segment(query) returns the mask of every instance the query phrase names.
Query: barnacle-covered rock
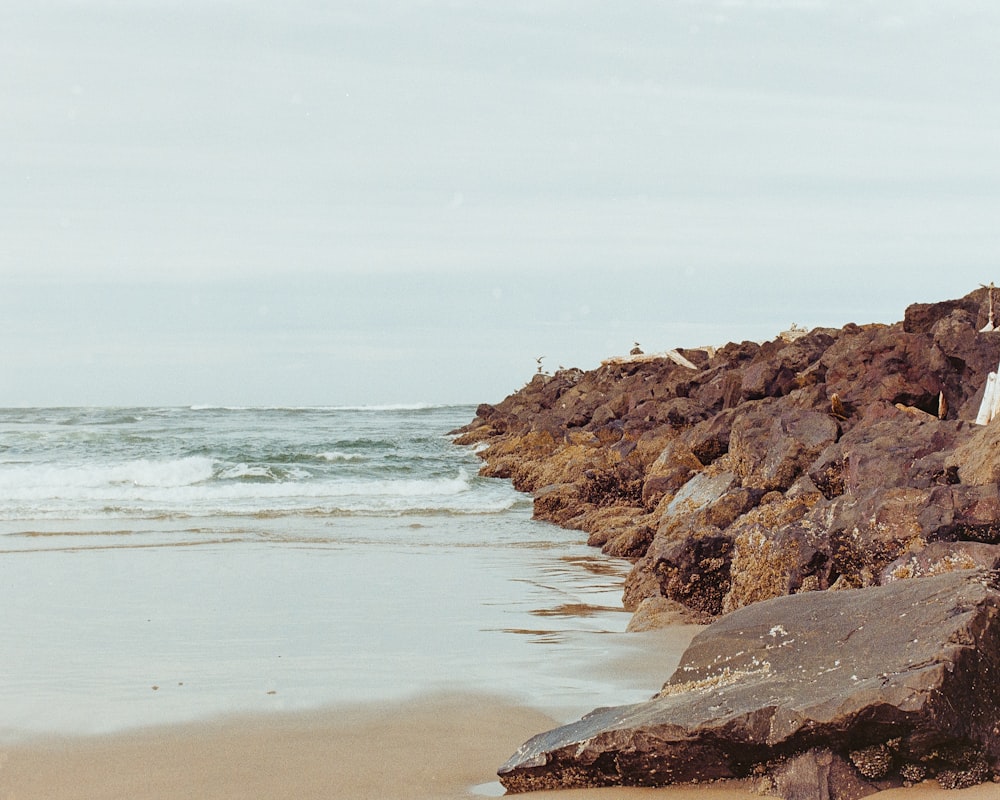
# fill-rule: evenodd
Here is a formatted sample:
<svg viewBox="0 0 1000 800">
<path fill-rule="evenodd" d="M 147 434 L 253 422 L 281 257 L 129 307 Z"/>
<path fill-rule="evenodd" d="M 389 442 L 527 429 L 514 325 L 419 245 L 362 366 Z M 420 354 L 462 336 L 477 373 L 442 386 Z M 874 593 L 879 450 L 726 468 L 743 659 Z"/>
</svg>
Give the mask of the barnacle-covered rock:
<svg viewBox="0 0 1000 800">
<path fill-rule="evenodd" d="M 868 781 L 909 780 L 899 767 L 917 763 L 949 785 L 962 786 L 985 779 L 1000 766 L 1000 586 L 996 572 L 970 570 L 864 589 L 802 593 L 753 604 L 725 615 L 695 637 L 674 674 L 649 702 L 595 710 L 580 720 L 532 738 L 498 771 L 508 791 L 615 785 L 647 786 L 748 776 L 763 765 L 780 763 L 818 748 L 853 764 Z M 838 780 L 831 771 L 815 779 L 817 800 Z M 804 784 L 796 778 L 795 798 L 801 798 Z"/>
</svg>

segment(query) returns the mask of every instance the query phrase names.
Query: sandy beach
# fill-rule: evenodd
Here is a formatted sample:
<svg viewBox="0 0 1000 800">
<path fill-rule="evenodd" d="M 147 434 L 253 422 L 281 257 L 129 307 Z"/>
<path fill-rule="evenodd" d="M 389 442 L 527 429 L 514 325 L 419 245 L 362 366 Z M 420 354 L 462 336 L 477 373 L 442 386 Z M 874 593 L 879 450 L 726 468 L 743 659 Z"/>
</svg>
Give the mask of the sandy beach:
<svg viewBox="0 0 1000 800">
<path fill-rule="evenodd" d="M 556 723 L 544 714 L 488 696 L 442 695 L 405 703 L 280 715 L 260 715 L 106 736 L 40 739 L 4 749 L 0 758 L 0 797 L 4 800 L 161 800 L 193 796 L 207 800 L 243 800 L 247 798 L 352 798 L 401 798 L 423 800 L 498 796 L 500 790 L 494 771 L 525 738 Z M 673 798 L 677 800 L 744 800 L 757 797 L 744 786 L 737 783 L 652 789 L 613 788 L 525 794 L 568 800 L 621 800 L 625 798 Z M 928 782 L 918 787 L 880 792 L 876 800 L 997 800 L 1000 790 L 994 783 L 961 791 L 945 791 Z"/>
</svg>

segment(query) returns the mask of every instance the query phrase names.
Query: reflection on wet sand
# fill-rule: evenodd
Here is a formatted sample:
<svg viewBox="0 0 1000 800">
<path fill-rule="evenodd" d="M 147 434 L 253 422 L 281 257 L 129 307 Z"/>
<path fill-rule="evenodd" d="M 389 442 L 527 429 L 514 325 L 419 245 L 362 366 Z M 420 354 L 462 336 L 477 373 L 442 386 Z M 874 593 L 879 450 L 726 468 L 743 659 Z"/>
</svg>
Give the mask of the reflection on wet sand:
<svg viewBox="0 0 1000 800">
<path fill-rule="evenodd" d="M 620 559 L 611 559 L 605 555 L 584 555 L 564 556 L 559 559 L 575 569 L 583 569 L 590 573 L 595 575 L 621 578 L 627 571 L 629 566 L 628 562 Z"/>
<path fill-rule="evenodd" d="M 564 631 L 533 629 L 511 628 L 500 629 L 503 633 L 527 636 L 531 638 L 532 643 L 539 644 L 560 644 L 566 642 L 569 637 L 569 631 Z"/>
<path fill-rule="evenodd" d="M 532 610 L 530 613 L 536 616 L 546 617 L 581 618 L 587 618 L 610 612 L 618 612 L 622 610 L 621 606 L 594 605 L 585 603 L 565 603 L 555 607 Z"/>
</svg>

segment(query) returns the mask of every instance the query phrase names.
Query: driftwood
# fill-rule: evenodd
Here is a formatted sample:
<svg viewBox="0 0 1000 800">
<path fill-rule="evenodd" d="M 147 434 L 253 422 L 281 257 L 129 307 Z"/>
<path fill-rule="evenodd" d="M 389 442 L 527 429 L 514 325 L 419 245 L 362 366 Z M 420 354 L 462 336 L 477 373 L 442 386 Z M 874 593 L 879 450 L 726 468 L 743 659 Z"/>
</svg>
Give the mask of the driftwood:
<svg viewBox="0 0 1000 800">
<path fill-rule="evenodd" d="M 657 361 L 665 358 L 678 365 L 693 370 L 701 370 L 698 366 L 685 357 L 676 349 L 672 349 L 659 353 L 651 353 L 635 352 L 636 347 L 628 356 L 618 356 L 605 359 L 601 362 L 602 366 L 629 363 L 643 363 Z M 699 348 L 708 351 L 710 348 Z"/>
<path fill-rule="evenodd" d="M 694 370 L 698 370 L 699 368 L 675 349 L 667 350 L 665 356 L 678 365 Z"/>
<path fill-rule="evenodd" d="M 995 287 L 992 281 L 989 285 L 981 284 L 982 288 L 986 288 L 989 290 L 988 295 L 988 321 L 980 331 L 982 333 L 991 332 L 996 330 L 994 315 L 994 301 L 993 294 Z"/>
</svg>

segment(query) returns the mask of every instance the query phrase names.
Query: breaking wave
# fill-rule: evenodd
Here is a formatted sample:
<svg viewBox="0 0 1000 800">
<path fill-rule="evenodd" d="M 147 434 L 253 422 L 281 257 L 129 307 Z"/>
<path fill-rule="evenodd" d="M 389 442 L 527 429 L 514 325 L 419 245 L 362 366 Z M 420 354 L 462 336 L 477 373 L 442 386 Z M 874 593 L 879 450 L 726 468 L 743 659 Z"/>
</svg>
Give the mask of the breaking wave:
<svg viewBox="0 0 1000 800">
<path fill-rule="evenodd" d="M 297 409 L 291 414 L 274 410 L 174 409 L 73 409 L 71 414 L 47 409 L 0 412 L 4 448 L 0 452 L 0 516 L 2 520 L 256 515 L 375 514 L 443 513 L 490 514 L 514 507 L 521 499 L 506 483 L 477 477 L 478 461 L 470 449 L 453 446 L 445 432 L 466 419 L 465 407 L 414 406 L 368 407 L 331 414 L 324 410 Z"/>
<path fill-rule="evenodd" d="M 0 493 L 5 497 L 0 517 L 8 519 L 139 515 L 143 517 L 283 514 L 391 514 L 441 512 L 474 514 L 493 513 L 511 508 L 518 499 L 503 487 L 481 486 L 462 469 L 452 477 L 337 480 L 315 480 L 304 470 L 281 471 L 272 466 L 240 464 L 216 468 L 209 459 L 194 458 L 162 463 L 137 462 L 94 469 L 85 467 L 0 469 Z"/>
<path fill-rule="evenodd" d="M 27 493 L 62 495 L 78 490 L 120 486 L 149 487 L 184 487 L 204 482 L 212 478 L 214 473 L 214 462 L 210 458 L 194 456 L 179 459 L 160 461 L 145 459 L 99 465 L 26 465 L 20 466 L 4 465 L 0 470 L 0 490 L 6 497 L 14 497 Z"/>
</svg>

